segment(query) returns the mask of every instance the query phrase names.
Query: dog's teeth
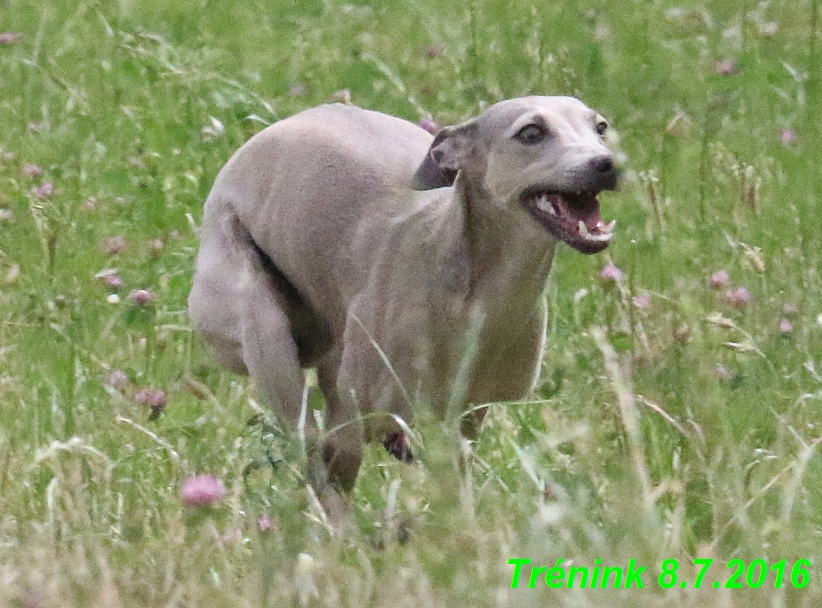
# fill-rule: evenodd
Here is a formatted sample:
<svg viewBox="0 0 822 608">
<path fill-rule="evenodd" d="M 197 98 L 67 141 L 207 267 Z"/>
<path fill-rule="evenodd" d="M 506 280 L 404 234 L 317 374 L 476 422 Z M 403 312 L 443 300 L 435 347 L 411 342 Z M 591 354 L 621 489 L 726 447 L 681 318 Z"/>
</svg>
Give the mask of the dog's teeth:
<svg viewBox="0 0 822 608">
<path fill-rule="evenodd" d="M 554 216 L 559 215 L 553 203 L 548 199 L 547 195 L 542 195 L 537 201 L 537 207 L 542 211 L 550 215 Z"/>
<path fill-rule="evenodd" d="M 606 243 L 611 240 L 612 234 L 592 234 L 585 237 L 585 241 L 592 241 L 598 243 Z"/>
<path fill-rule="evenodd" d="M 586 240 L 590 242 L 608 242 L 612 237 L 612 233 L 606 230 L 600 234 L 591 234 L 588 230 L 583 221 L 578 221 L 578 227 L 580 235 Z M 604 230 L 610 227 L 611 231 L 616 222 L 612 222 L 608 225 L 603 225 Z M 600 228 L 601 221 L 596 227 Z"/>
<path fill-rule="evenodd" d="M 537 206 L 541 211 L 545 212 L 549 212 L 551 205 L 546 195 L 542 195 L 537 201 Z"/>
</svg>

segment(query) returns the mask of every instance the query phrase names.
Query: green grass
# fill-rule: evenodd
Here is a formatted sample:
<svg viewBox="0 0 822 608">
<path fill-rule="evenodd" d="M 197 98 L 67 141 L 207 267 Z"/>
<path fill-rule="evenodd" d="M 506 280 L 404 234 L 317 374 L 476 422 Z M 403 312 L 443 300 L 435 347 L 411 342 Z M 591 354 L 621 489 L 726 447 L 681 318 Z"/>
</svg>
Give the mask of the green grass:
<svg viewBox="0 0 822 608">
<path fill-rule="evenodd" d="M 0 29 L 17 35 L 0 52 L 0 365 L 0 605 L 36 607 L 277 606 L 724 606 L 812 607 L 822 603 L 822 461 L 816 451 L 822 406 L 821 147 L 818 5 L 807 0 L 568 2 L 314 0 L 161 2 L 157 1 L 0 0 Z M 563 248 L 547 292 L 553 310 L 542 386 L 524 403 L 494 405 L 477 445 L 470 475 L 459 479 L 449 442 L 435 422 L 420 423 L 427 451 L 426 465 L 402 466 L 377 447 L 370 448 L 354 496 L 360 534 L 331 539 L 299 483 L 300 463 L 262 413 L 247 382 L 220 370 L 190 330 L 185 311 L 203 201 L 218 170 L 240 144 L 266 124 L 331 98 L 345 88 L 358 105 L 406 117 L 454 124 L 499 99 L 533 93 L 577 95 L 610 119 L 629 161 L 622 190 L 604 198 L 604 216 L 619 220 L 618 239 L 603 256 L 585 257 Z M 558 561 L 647 566 L 641 590 L 511 589 L 512 557 L 551 567 Z M 731 560 L 811 560 L 809 585 L 774 588 L 773 572 L 761 588 L 714 589 Z M 186 511 L 178 498 L 183 479 L 201 471 L 225 480 L 227 496 L 208 511 Z M 678 559 L 682 576 L 693 582 L 696 557 L 716 559 L 701 589 L 661 589 L 657 581 L 663 559 Z M 706 284 L 711 273 L 721 268 L 754 296 L 747 308 L 735 309 Z M 154 422 L 135 393 L 151 386 L 167 393 L 166 411 Z M 113 267 L 126 285 L 114 291 L 94 274 Z M 619 285 L 599 278 L 609 259 L 626 273 Z M 130 384 L 121 391 L 104 385 L 112 370 L 125 370 Z M 152 291 L 151 305 L 137 307 L 126 296 L 141 287 Z M 111 254 L 104 243 L 123 236 L 127 247 Z M 392 540 L 411 521 L 410 542 Z M 717 73 L 719 61 L 733 61 L 733 74 Z M 46 182 L 54 186 L 50 197 L 33 193 Z M 263 515 L 275 527 L 258 530 Z M 792 331 L 777 330 L 784 317 Z"/>
</svg>

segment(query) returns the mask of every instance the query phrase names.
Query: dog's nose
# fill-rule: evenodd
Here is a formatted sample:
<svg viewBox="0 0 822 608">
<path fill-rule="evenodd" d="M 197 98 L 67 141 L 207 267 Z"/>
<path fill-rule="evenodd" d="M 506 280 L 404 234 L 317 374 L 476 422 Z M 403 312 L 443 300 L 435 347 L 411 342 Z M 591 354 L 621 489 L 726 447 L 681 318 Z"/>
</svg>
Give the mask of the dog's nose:
<svg viewBox="0 0 822 608">
<path fill-rule="evenodd" d="M 599 174 L 604 174 L 613 172 L 615 168 L 613 157 L 610 155 L 601 155 L 593 158 L 589 161 L 592 171 Z"/>
<path fill-rule="evenodd" d="M 590 187 L 597 190 L 614 190 L 617 186 L 619 171 L 612 155 L 608 154 L 601 154 L 590 158 L 587 162 L 587 171 L 590 182 Z"/>
</svg>

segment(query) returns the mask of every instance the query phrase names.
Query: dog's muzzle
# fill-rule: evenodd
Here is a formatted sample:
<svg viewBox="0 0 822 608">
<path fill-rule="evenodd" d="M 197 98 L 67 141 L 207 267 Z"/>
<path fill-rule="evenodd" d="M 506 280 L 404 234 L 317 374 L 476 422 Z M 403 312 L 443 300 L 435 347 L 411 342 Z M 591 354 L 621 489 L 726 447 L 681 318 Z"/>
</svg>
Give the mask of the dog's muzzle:
<svg viewBox="0 0 822 608">
<path fill-rule="evenodd" d="M 574 190 L 559 190 L 538 186 L 527 189 L 521 196 L 522 203 L 531 216 L 543 226 L 549 233 L 583 253 L 592 254 L 604 250 L 611 241 L 616 221 L 604 222 L 600 215 L 600 205 L 597 196 L 602 190 L 614 190 L 618 182 L 618 174 L 611 156 L 604 155 L 590 160 L 584 170 L 580 172 L 579 181 L 585 186 Z"/>
</svg>

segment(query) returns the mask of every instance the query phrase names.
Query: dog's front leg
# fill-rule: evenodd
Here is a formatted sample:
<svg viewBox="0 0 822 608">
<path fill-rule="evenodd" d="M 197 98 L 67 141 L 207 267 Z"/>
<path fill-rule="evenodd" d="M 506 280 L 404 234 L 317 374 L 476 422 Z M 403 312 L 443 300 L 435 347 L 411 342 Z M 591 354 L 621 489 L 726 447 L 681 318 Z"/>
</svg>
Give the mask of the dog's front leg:
<svg viewBox="0 0 822 608">
<path fill-rule="evenodd" d="M 338 397 L 342 407 L 337 415 L 340 420 L 357 416 L 366 430 L 367 440 L 383 442 L 389 435 L 403 431 L 396 421 L 395 416 L 410 424 L 412 417 L 412 390 L 421 388 L 412 380 L 415 376 L 411 363 L 413 356 L 413 340 L 409 341 L 406 336 L 419 336 L 421 331 L 411 331 L 390 320 L 377 321 L 383 311 L 374 305 L 375 297 L 362 297 L 349 309 L 349 317 L 343 337 L 344 349 L 337 379 Z M 376 333 L 379 327 L 391 327 L 391 332 Z"/>
</svg>

